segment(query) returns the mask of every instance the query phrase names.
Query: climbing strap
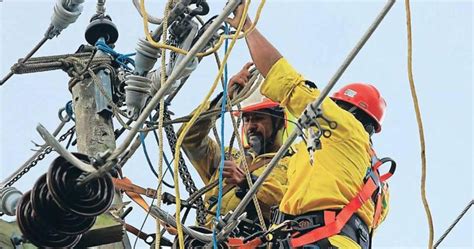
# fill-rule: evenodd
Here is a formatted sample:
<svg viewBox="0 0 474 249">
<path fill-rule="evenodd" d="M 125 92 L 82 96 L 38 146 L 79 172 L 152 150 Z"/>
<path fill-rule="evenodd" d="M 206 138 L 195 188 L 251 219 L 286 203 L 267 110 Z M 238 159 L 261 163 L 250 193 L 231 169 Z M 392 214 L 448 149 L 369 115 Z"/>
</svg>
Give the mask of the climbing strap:
<svg viewBox="0 0 474 249">
<path fill-rule="evenodd" d="M 336 214 L 330 211 L 324 211 L 324 221 L 325 225 L 312 230 L 300 236 L 290 239 L 290 245 L 293 247 L 297 247 L 316 242 L 320 240 L 340 233 L 352 217 L 356 216 L 357 211 L 368 201 L 371 200 L 374 202 L 374 218 L 371 230 L 379 224 L 381 215 L 382 205 L 381 199 L 383 194 L 387 189 L 386 181 L 394 174 L 396 167 L 395 161 L 389 158 L 378 159 L 372 147 L 369 152 L 371 159 L 371 165 L 368 169 L 365 177 L 363 186 L 359 192 L 340 212 Z M 388 173 L 380 175 L 379 170 L 380 166 L 387 162 L 391 163 Z"/>
<path fill-rule="evenodd" d="M 126 195 L 146 211 L 148 212 L 149 208 L 149 206 L 146 202 L 141 195 L 144 195 L 151 198 L 156 198 L 156 190 L 148 188 L 146 188 L 146 189 L 132 183 L 128 178 L 125 177 L 121 179 L 115 178 L 113 178 L 113 181 L 115 188 L 119 190 L 124 191 Z"/>
</svg>

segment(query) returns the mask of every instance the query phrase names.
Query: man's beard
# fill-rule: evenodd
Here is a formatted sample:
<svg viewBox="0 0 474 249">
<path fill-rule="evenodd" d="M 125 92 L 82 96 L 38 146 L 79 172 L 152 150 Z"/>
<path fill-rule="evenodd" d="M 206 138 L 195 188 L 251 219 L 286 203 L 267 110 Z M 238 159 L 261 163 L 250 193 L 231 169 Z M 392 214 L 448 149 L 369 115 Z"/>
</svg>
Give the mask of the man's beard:
<svg viewBox="0 0 474 249">
<path fill-rule="evenodd" d="M 265 139 L 261 133 L 252 133 L 247 135 L 248 145 L 249 143 L 250 149 L 251 151 L 257 155 L 261 155 L 268 152 L 266 151 L 269 150 L 271 146 L 269 139 Z"/>
</svg>

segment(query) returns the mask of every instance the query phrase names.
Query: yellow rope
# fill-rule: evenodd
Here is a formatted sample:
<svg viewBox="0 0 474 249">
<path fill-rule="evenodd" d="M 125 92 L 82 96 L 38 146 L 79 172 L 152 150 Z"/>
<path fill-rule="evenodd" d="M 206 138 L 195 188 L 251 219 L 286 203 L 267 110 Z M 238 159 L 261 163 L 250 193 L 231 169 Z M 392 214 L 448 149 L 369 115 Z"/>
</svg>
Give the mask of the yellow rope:
<svg viewBox="0 0 474 249">
<path fill-rule="evenodd" d="M 420 110 L 416 91 L 413 77 L 412 66 L 412 41 L 411 22 L 411 18 L 410 5 L 409 0 L 405 0 L 406 16 L 407 31 L 408 53 L 408 75 L 412 97 L 414 105 L 418 126 L 420 140 L 421 150 L 422 169 L 421 184 L 421 195 L 429 226 L 429 249 L 433 248 L 434 227 L 431 213 L 426 195 L 425 186 L 426 188 L 426 157 L 425 144 L 424 133 Z"/>
<path fill-rule="evenodd" d="M 242 156 L 242 164 L 244 167 L 245 174 L 247 182 L 250 188 L 253 186 L 251 175 L 245 156 L 243 142 L 239 139 L 240 135 L 237 123 L 235 119 L 234 115 L 232 111 L 233 102 L 229 95 L 225 96 L 222 96 L 227 98 L 226 104 L 229 111 L 229 115 L 232 122 L 233 127 L 234 131 L 234 135 L 237 139 L 239 150 Z M 257 213 L 258 218 L 261 226 L 264 232 L 268 231 L 267 230 L 264 219 L 258 199 L 256 195 L 254 195 L 253 200 Z M 223 67 L 217 54 L 215 54 L 216 62 L 219 68 Z M 225 83 L 221 76 L 221 81 L 224 86 Z M 231 152 L 233 148 L 229 147 L 229 152 Z"/>
<path fill-rule="evenodd" d="M 244 148 L 242 141 L 240 138 L 240 133 L 234 116 L 232 112 L 229 112 L 230 115 L 229 115 L 232 122 L 234 131 L 238 145 L 240 152 L 241 150 L 242 160 L 242 164 L 244 167 L 247 183 L 250 189 L 253 185 L 253 184 L 250 171 L 245 157 Z M 264 219 L 259 202 L 258 201 L 257 195 L 253 195 L 253 200 L 259 221 L 262 228 L 265 233 L 267 230 Z M 229 96 L 227 96 L 227 106 L 231 111 L 232 109 L 232 105 L 231 100 Z"/>
<path fill-rule="evenodd" d="M 164 107 L 164 98 L 161 98 L 159 106 L 158 131 L 159 149 L 159 157 L 158 170 L 159 180 L 164 180 L 162 179 L 163 171 L 163 133 Z M 164 11 L 163 26 L 162 41 L 166 42 L 167 38 L 167 33 L 169 12 L 172 4 L 174 0 L 169 0 L 166 5 Z M 166 50 L 161 50 L 161 87 L 163 87 L 165 83 L 166 79 Z M 161 224 L 160 220 L 156 220 L 156 230 L 155 249 L 160 249 L 161 231 Z M 157 202 L 157 206 L 160 207 L 161 205 L 162 183 L 158 182 Z M 140 0 L 142 1 L 144 7 L 144 0 Z"/>
<path fill-rule="evenodd" d="M 148 24 L 148 16 L 144 4 L 142 4 L 142 0 L 140 0 L 140 10 L 143 14 L 143 20 L 144 32 L 146 36 L 148 42 L 153 46 L 157 48 L 163 49 L 167 49 L 177 53 L 186 55 L 189 51 L 173 46 L 162 43 L 156 42 L 151 35 L 149 31 Z M 223 43 L 224 39 L 231 39 L 236 35 L 221 35 L 218 41 L 214 47 L 204 52 L 198 53 L 195 55 L 198 57 L 202 57 L 207 56 L 214 53 L 219 50 Z M 236 39 L 240 39 L 244 37 L 249 33 L 254 30 L 258 22 L 266 0 L 262 0 L 257 10 L 257 12 L 253 22 L 250 28 L 241 34 L 240 31 L 236 34 L 240 34 Z"/>
<path fill-rule="evenodd" d="M 185 136 L 191 127 L 203 111 L 205 107 L 205 103 L 207 102 L 217 86 L 220 78 L 224 71 L 224 67 L 231 52 L 237 40 L 238 36 L 237 34 L 242 30 L 248 10 L 249 5 L 251 1 L 247 0 L 245 3 L 245 7 L 244 9 L 242 18 L 239 23 L 236 34 L 232 39 L 227 52 L 223 58 L 222 65 L 219 70 L 218 74 L 210 90 L 203 101 L 198 107 L 195 113 L 191 119 L 183 128 L 182 132 L 178 138 L 176 145 L 176 150 L 174 158 L 179 158 L 180 154 L 180 148 Z M 174 167 L 175 173 L 174 177 L 176 200 L 176 216 L 178 235 L 180 249 L 184 249 L 184 241 L 182 227 L 180 220 L 180 215 L 181 205 L 179 188 L 178 181 L 178 160 L 174 160 Z"/>
</svg>

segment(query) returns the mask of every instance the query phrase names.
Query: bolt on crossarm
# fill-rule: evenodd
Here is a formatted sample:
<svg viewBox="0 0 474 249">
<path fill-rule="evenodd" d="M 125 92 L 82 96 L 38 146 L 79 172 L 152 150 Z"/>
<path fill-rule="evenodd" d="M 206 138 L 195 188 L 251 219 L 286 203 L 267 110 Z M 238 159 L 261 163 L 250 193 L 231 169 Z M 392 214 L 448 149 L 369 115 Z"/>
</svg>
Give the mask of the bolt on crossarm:
<svg viewBox="0 0 474 249">
<path fill-rule="evenodd" d="M 176 67 L 170 75 L 165 83 L 153 97 L 137 119 L 136 123 L 129 132 L 121 145 L 116 149 L 113 152 L 107 159 L 107 163 L 98 170 L 93 172 L 84 178 L 80 184 L 83 184 L 109 171 L 114 165 L 114 161 L 126 150 L 137 134 L 139 129 L 145 121 L 149 115 L 151 113 L 168 90 L 171 85 L 170 82 L 174 82 L 186 67 L 190 61 L 194 58 L 196 54 L 202 50 L 228 16 L 233 12 L 236 7 L 240 4 L 241 0 L 231 0 L 224 8 L 222 12 L 204 33 L 188 53 Z"/>
<path fill-rule="evenodd" d="M 338 80 L 367 41 L 371 36 L 395 2 L 395 0 L 389 0 L 385 5 L 369 28 L 348 55 L 342 64 L 330 80 L 328 84 L 321 92 L 317 99 L 306 107 L 306 109 L 316 110 L 327 96 Z M 272 159 L 269 164 L 241 201 L 225 224 L 233 224 L 245 210 L 248 204 L 252 199 L 252 197 L 270 174 L 273 169 L 281 158 L 285 155 L 290 146 L 300 133 L 299 129 L 295 129 L 291 134 Z M 219 233 L 218 240 L 221 240 L 227 236 L 227 234 Z"/>
</svg>

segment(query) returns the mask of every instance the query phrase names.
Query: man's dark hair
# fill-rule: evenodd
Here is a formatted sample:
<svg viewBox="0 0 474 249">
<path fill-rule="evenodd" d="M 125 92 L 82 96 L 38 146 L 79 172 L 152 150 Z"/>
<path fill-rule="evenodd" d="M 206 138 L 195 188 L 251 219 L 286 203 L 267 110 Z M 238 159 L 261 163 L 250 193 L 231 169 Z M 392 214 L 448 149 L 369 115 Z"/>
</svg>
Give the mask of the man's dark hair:
<svg viewBox="0 0 474 249">
<path fill-rule="evenodd" d="M 361 122 L 366 131 L 368 132 L 371 137 L 374 134 L 376 129 L 377 123 L 374 118 L 370 116 L 364 111 L 356 106 L 353 105 L 344 101 L 338 100 L 336 101 L 335 101 L 338 106 L 347 111 L 353 114 L 356 119 L 360 122 Z"/>
</svg>

